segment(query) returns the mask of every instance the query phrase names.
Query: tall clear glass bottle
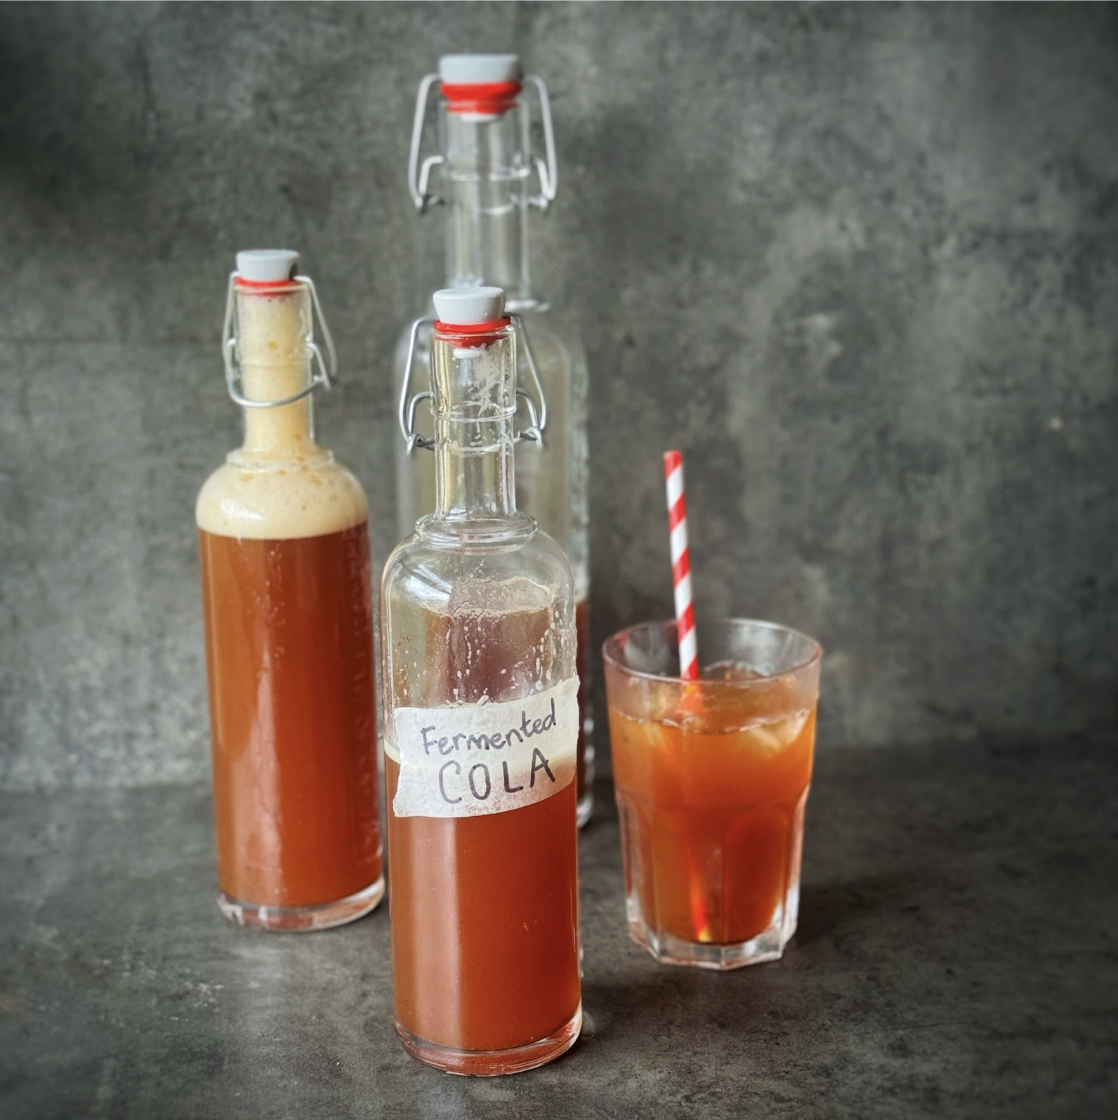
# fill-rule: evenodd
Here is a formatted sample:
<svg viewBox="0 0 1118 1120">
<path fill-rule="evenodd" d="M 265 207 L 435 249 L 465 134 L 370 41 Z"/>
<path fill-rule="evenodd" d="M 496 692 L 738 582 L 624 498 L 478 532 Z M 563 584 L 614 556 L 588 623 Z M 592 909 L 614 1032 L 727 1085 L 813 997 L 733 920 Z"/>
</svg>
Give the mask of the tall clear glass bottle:
<svg viewBox="0 0 1118 1120">
<path fill-rule="evenodd" d="M 280 250 L 240 252 L 230 283 L 224 347 L 229 394 L 244 408 L 245 442 L 207 479 L 196 504 L 206 636 L 220 907 L 228 918 L 243 924 L 281 930 L 326 928 L 371 911 L 385 893 L 378 805 L 372 614 L 366 496 L 357 480 L 314 440 L 311 390 L 331 376 L 313 335 L 313 314 L 318 306 L 312 282 L 298 274 L 298 254 Z M 331 366 L 334 349 L 318 312 Z"/>
<path fill-rule="evenodd" d="M 396 1031 L 409 1054 L 440 1069 L 478 1075 L 513 1073 L 551 1061 L 573 1043 L 581 1026 L 577 887 L 576 760 L 578 721 L 574 577 L 561 548 L 517 507 L 514 464 L 516 381 L 515 336 L 499 288 L 437 292 L 431 337 L 436 489 L 434 508 L 386 561 L 381 597 L 385 762 Z M 413 408 L 405 394 L 401 411 L 406 434 L 412 437 Z"/>
<path fill-rule="evenodd" d="M 409 187 L 421 214 L 438 203 L 445 215 L 445 287 L 462 289 L 492 284 L 505 290 L 508 311 L 519 316 L 529 334 L 548 404 L 547 443 L 523 442 L 515 448 L 517 501 L 562 546 L 573 567 L 576 585 L 581 717 L 578 757 L 578 823 L 584 825 L 591 815 L 594 762 L 589 650 L 588 451 L 586 428 L 587 370 L 584 352 L 576 332 L 563 322 L 533 288 L 530 266 L 530 209 L 544 209 L 555 197 L 558 176 L 547 88 L 539 78 L 523 75 L 517 55 L 452 55 L 441 58 L 438 73 L 426 76 L 419 88 L 409 165 Z M 400 447 L 397 458 L 397 502 L 400 536 L 410 533 L 418 517 L 434 509 L 436 468 L 431 455 L 410 456 Z M 437 81 L 442 95 L 438 110 L 439 153 L 420 159 L 429 91 Z M 531 138 L 531 107 L 524 88 L 536 89 L 545 143 L 545 158 L 533 157 Z M 430 368 L 431 341 L 430 315 L 427 311 L 415 345 L 415 369 L 424 373 Z M 410 329 L 401 337 L 395 357 L 396 387 L 401 392 L 411 338 Z M 422 409 L 415 420 L 421 433 L 430 438 L 432 419 Z M 522 402 L 519 420 L 526 426 L 530 421 Z M 438 193 L 428 192 L 433 173 Z"/>
</svg>

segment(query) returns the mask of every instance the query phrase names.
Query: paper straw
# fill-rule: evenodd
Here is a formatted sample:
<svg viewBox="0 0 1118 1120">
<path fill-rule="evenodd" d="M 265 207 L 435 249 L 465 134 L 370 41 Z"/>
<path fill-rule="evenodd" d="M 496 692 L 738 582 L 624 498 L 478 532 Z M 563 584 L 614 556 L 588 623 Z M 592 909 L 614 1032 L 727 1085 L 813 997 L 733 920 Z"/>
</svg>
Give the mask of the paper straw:
<svg viewBox="0 0 1118 1120">
<path fill-rule="evenodd" d="M 673 571 L 673 584 L 680 666 L 680 677 L 684 680 L 698 679 L 697 639 L 695 634 L 684 490 L 682 455 L 677 449 L 664 452 L 664 462 L 670 534 L 670 548 Z"/>
</svg>

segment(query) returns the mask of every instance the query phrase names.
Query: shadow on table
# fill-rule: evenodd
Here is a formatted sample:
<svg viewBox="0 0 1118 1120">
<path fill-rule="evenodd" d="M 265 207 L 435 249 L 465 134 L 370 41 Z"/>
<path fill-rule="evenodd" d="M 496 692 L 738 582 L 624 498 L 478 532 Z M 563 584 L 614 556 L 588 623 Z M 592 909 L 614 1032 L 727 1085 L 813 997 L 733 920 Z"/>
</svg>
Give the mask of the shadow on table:
<svg viewBox="0 0 1118 1120">
<path fill-rule="evenodd" d="M 803 972 L 810 958 L 829 942 L 839 943 L 895 924 L 908 911 L 916 909 L 913 899 L 920 889 L 916 877 L 894 872 L 840 883 L 806 884 L 802 887 L 799 927 L 782 960 L 725 972 L 657 964 L 634 944 L 629 947 L 634 959 L 623 978 L 596 979 L 588 974 L 583 989 L 587 1020 L 584 1035 L 590 1038 L 609 1034 L 652 1031 L 659 1034 L 689 1022 L 700 1008 L 704 1022 L 731 1027 L 742 1022 L 743 1000 L 753 1014 L 768 1014 L 770 1002 L 776 1009 L 787 996 L 793 975 Z"/>
<path fill-rule="evenodd" d="M 917 875 L 883 874 L 843 883 L 829 884 L 806 884 L 802 885 L 798 926 L 793 943 L 802 948 L 866 921 L 876 920 L 884 911 L 899 911 L 910 905 L 917 879 Z"/>
</svg>

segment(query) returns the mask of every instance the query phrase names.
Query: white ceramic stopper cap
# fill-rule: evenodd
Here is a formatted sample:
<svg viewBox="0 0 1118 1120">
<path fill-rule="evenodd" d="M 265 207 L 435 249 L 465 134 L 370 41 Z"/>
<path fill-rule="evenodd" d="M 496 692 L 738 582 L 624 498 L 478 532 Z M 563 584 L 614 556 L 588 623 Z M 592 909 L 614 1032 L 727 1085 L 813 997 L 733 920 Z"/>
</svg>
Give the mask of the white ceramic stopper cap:
<svg viewBox="0 0 1118 1120">
<path fill-rule="evenodd" d="M 450 85 L 464 85 L 515 82 L 521 82 L 523 74 L 519 58 L 516 54 L 456 54 L 442 56 L 439 61 L 439 75 L 441 82 Z"/>
<path fill-rule="evenodd" d="M 296 251 L 273 249 L 249 250 L 238 252 L 236 258 L 237 272 L 243 279 L 256 282 L 280 282 L 294 278 L 299 269 L 299 255 Z"/>
<path fill-rule="evenodd" d="M 433 300 L 437 318 L 441 323 L 451 326 L 467 326 L 490 322 L 503 318 L 505 295 L 503 289 L 496 287 L 479 287 L 470 289 L 444 289 L 434 293 Z"/>
</svg>

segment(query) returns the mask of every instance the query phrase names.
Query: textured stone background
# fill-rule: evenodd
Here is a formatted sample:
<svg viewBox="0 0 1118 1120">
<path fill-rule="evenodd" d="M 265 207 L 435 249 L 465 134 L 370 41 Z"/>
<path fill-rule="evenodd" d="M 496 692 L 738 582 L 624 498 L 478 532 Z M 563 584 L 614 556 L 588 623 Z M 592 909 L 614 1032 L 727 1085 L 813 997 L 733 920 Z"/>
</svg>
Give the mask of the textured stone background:
<svg viewBox="0 0 1118 1120">
<path fill-rule="evenodd" d="M 193 780 L 208 772 L 205 691 L 192 510 L 196 488 L 238 436 L 238 417 L 224 395 L 217 344 L 227 273 L 237 247 L 279 243 L 301 248 L 335 330 L 347 383 L 319 406 L 320 433 L 369 487 L 382 561 L 393 543 L 391 341 L 418 305 L 417 232 L 404 177 L 414 87 L 440 53 L 454 49 L 516 49 L 551 85 L 561 158 L 560 199 L 536 228 L 535 272 L 548 295 L 580 320 L 591 363 L 594 621 L 598 640 L 622 623 L 671 612 L 659 453 L 669 443 L 685 449 L 699 606 L 778 618 L 817 633 L 826 647 L 824 747 L 985 738 L 1068 740 L 1116 734 L 1118 591 L 1118 17 L 1107 6 L 369 5 L 86 5 L 0 5 L 0 374 L 0 786 Z"/>
</svg>

